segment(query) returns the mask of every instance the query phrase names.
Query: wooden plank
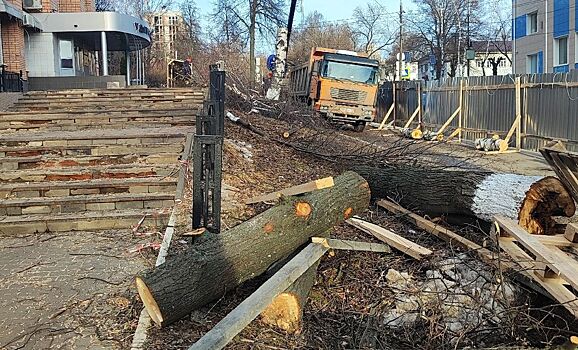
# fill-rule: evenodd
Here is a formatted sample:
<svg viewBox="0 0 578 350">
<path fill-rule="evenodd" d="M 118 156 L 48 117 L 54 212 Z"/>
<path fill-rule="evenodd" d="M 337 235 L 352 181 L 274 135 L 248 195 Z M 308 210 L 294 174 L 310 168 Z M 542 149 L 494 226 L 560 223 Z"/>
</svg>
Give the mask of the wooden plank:
<svg viewBox="0 0 578 350">
<path fill-rule="evenodd" d="M 578 298 L 570 291 L 565 287 L 560 279 L 554 279 L 550 278 L 546 279 L 538 277 L 534 272 L 536 268 L 534 260 L 511 240 L 503 239 L 499 239 L 499 247 L 510 256 L 521 268 L 518 272 L 530 278 L 538 284 L 556 300 L 570 312 L 574 317 L 578 318 Z"/>
<path fill-rule="evenodd" d="M 436 134 L 440 134 L 450 125 L 453 120 L 461 111 L 461 107 L 458 107 L 448 119 L 440 128 L 436 133 Z"/>
<path fill-rule="evenodd" d="M 191 350 L 215 350 L 224 348 L 228 343 L 265 309 L 277 296 L 288 288 L 315 263 L 327 252 L 328 248 L 316 243 L 312 243 L 307 246 L 262 285 L 259 288 L 219 322 L 199 340 L 188 349 Z"/>
<path fill-rule="evenodd" d="M 433 253 L 432 251 L 398 235 L 389 230 L 379 226 L 357 218 L 352 218 L 345 221 L 348 222 L 347 223 L 363 231 L 372 235 L 388 244 L 401 252 L 410 256 L 418 260 Z"/>
<path fill-rule="evenodd" d="M 375 204 L 393 213 L 403 215 L 405 219 L 406 219 L 421 229 L 443 240 L 467 250 L 471 250 L 480 252 L 488 256 L 492 256 L 492 253 L 488 250 L 477 244 L 457 234 L 452 231 L 430 221 L 390 201 L 381 199 Z"/>
<path fill-rule="evenodd" d="M 395 103 L 392 103 L 392 104 L 388 110 L 388 111 L 384 117 L 383 121 L 382 121 L 377 130 L 381 130 L 384 128 L 385 124 L 393 110 L 395 106 Z"/>
<path fill-rule="evenodd" d="M 565 239 L 566 239 L 570 242 L 574 243 L 578 243 L 578 223 L 569 223 L 566 228 L 564 235 Z"/>
<path fill-rule="evenodd" d="M 291 187 L 278 191 L 267 194 L 254 197 L 247 200 L 245 204 L 252 204 L 260 202 L 273 201 L 277 200 L 283 196 L 291 196 L 305 193 L 320 189 L 328 188 L 334 186 L 333 176 L 320 179 L 316 180 L 299 185 Z"/>
<path fill-rule="evenodd" d="M 578 262 L 568 258 L 566 254 L 557 250 L 550 249 L 539 241 L 535 236 L 528 233 L 513 220 L 500 216 L 496 216 L 495 220 L 506 233 L 512 236 L 523 246 L 536 256 L 537 260 L 544 262 L 548 268 L 565 280 L 573 287 L 578 290 Z"/>
<path fill-rule="evenodd" d="M 312 243 L 318 243 L 328 248 L 338 250 L 348 250 L 359 251 L 374 252 L 389 253 L 392 251 L 388 245 L 376 243 L 363 242 L 347 240 L 325 238 L 321 237 L 312 237 Z"/>
<path fill-rule="evenodd" d="M 418 106 L 413 113 L 409 119 L 404 126 L 404 128 L 408 128 L 411 124 L 417 115 L 420 109 L 420 108 L 419 104 Z"/>
</svg>

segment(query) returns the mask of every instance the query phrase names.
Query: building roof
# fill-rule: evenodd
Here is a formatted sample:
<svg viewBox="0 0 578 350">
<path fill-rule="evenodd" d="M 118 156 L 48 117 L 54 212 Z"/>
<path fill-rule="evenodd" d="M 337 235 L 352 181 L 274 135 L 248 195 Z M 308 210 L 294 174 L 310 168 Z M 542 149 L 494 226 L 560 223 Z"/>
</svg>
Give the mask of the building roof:
<svg viewBox="0 0 578 350">
<path fill-rule="evenodd" d="M 512 42 L 509 40 L 506 41 L 472 41 L 472 47 L 477 53 L 484 52 L 512 52 Z"/>
</svg>

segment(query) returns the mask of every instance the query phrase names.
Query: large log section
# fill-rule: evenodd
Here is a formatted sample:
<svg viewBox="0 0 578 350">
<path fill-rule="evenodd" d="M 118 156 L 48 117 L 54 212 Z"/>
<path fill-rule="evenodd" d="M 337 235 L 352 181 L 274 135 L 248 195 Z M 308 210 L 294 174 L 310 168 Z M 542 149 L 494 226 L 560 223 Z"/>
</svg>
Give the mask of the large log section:
<svg viewBox="0 0 578 350">
<path fill-rule="evenodd" d="M 385 167 L 374 167 L 362 165 L 347 166 L 363 176 L 369 183 L 374 198 L 384 198 L 389 197 L 397 200 L 407 207 L 416 207 L 432 216 L 445 215 L 451 218 L 475 218 L 490 222 L 495 215 L 502 215 L 512 219 L 520 219 L 520 224 L 531 233 L 540 234 L 550 234 L 559 233 L 552 216 L 572 216 L 575 211 L 575 205 L 570 195 L 558 179 L 551 177 L 528 176 L 513 174 L 502 174 L 472 170 L 458 170 L 437 168 L 431 169 L 401 165 Z M 520 210 L 523 205 L 524 210 Z"/>
<path fill-rule="evenodd" d="M 141 298 L 151 318 L 162 327 L 187 315 L 193 310 L 221 297 L 223 293 L 264 272 L 275 262 L 286 257 L 314 236 L 322 233 L 368 207 L 370 198 L 369 186 L 363 178 L 354 172 L 347 172 L 335 178 L 335 183 L 333 187 L 317 191 L 298 197 L 289 197 L 278 205 L 227 231 L 218 235 L 208 234 L 194 247 L 154 269 L 136 278 L 137 287 Z"/>
</svg>

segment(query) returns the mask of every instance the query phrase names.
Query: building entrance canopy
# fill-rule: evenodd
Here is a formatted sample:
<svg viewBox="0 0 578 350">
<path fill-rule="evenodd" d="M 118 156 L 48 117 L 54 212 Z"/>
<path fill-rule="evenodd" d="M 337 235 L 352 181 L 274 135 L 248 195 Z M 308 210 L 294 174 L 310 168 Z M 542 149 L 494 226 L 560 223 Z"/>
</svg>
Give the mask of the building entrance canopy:
<svg viewBox="0 0 578 350">
<path fill-rule="evenodd" d="M 32 15 L 43 25 L 42 31 L 50 33 L 60 33 L 69 35 L 81 41 L 86 48 L 96 50 L 102 47 L 102 33 L 106 34 L 106 46 L 109 51 L 133 51 L 140 50 L 149 46 L 151 42 L 150 31 L 148 25 L 144 20 L 128 15 L 112 12 L 77 12 L 75 13 L 36 13 Z"/>
</svg>

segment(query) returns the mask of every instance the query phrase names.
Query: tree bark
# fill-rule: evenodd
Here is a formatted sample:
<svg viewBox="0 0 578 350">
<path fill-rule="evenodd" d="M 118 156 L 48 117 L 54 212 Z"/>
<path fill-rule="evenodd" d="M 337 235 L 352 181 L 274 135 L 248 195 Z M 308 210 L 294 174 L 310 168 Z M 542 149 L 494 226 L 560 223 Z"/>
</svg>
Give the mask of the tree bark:
<svg viewBox="0 0 578 350">
<path fill-rule="evenodd" d="M 406 207 L 416 207 L 430 215 L 435 216 L 445 215 L 451 218 L 473 218 L 491 222 L 494 215 L 502 215 L 512 219 L 518 219 L 520 209 L 532 184 L 543 177 L 512 174 L 500 174 L 468 170 L 428 169 L 404 165 L 380 168 L 361 165 L 349 167 L 365 178 L 369 183 L 373 198 L 393 198 Z M 530 192 L 534 199 L 531 209 L 528 202 L 527 212 L 523 217 L 541 215 L 539 220 L 549 222 L 545 225 L 536 225 L 537 230 L 531 230 L 530 233 L 545 234 L 560 233 L 549 230 L 553 226 L 550 222 L 552 216 L 572 216 L 575 210 L 573 201 L 568 201 L 569 195 L 562 186 L 554 186 L 552 180 L 548 180 L 548 185 L 542 184 L 541 196 L 532 195 L 535 191 Z M 547 203 L 554 199 L 555 203 Z"/>
<path fill-rule="evenodd" d="M 335 178 L 335 183 L 333 187 L 309 193 L 299 197 L 288 197 L 284 202 L 225 232 L 217 235 L 209 234 L 202 237 L 196 246 L 150 271 L 136 278 L 137 288 L 148 312 L 156 323 L 162 326 L 169 324 L 187 315 L 192 311 L 216 299 L 242 283 L 265 272 L 273 263 L 289 255 L 313 236 L 321 234 L 337 224 L 367 208 L 370 197 L 369 186 L 363 178 L 354 172 L 347 172 Z"/>
</svg>

